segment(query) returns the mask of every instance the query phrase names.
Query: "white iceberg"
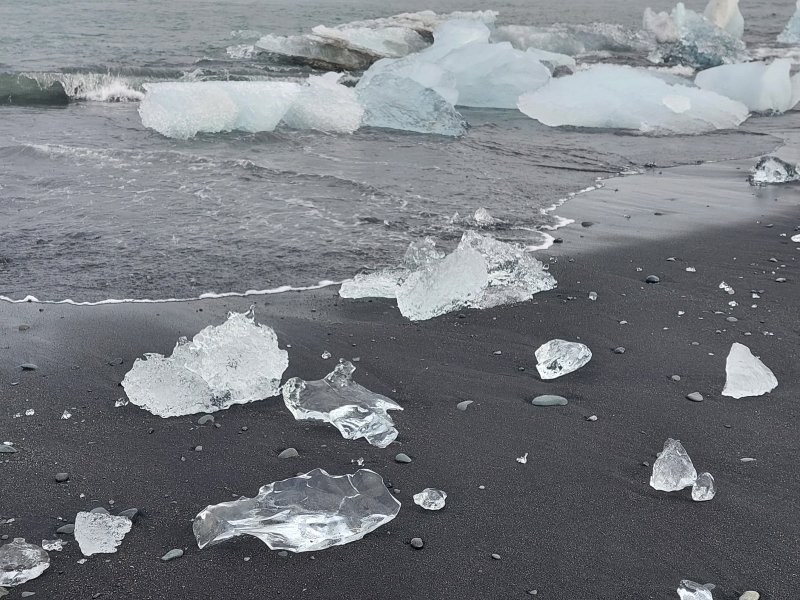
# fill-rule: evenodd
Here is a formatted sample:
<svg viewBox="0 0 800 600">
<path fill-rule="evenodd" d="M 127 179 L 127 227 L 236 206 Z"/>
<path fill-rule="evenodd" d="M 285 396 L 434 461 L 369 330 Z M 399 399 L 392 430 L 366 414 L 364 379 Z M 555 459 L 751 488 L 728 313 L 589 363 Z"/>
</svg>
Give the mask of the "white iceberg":
<svg viewBox="0 0 800 600">
<path fill-rule="evenodd" d="M 50 565 L 50 559 L 48 553 L 40 547 L 26 542 L 24 538 L 14 538 L 12 542 L 0 546 L 0 587 L 13 587 L 39 577 Z"/>
<path fill-rule="evenodd" d="M 739 343 L 733 343 L 726 361 L 726 382 L 721 395 L 734 398 L 755 397 L 768 393 L 777 387 L 778 382 L 772 371 L 758 358 L 753 355 L 748 347 Z"/>
<path fill-rule="evenodd" d="M 751 111 L 763 113 L 771 112 L 782 113 L 794 107 L 800 99 L 797 89 L 799 79 L 791 77 L 792 62 L 785 59 L 778 59 L 769 64 L 762 62 L 753 62 L 718 66 L 699 72 L 695 78 L 695 83 L 699 88 L 717 93 L 742 103 Z"/>
<path fill-rule="evenodd" d="M 782 32 L 777 39 L 778 43 L 791 44 L 800 44 L 800 0 L 798 0 L 796 6 L 796 11 L 790 19 Z"/>
<path fill-rule="evenodd" d="M 592 357 L 592 351 L 584 344 L 559 339 L 555 339 L 547 342 L 538 348 L 535 353 L 539 375 L 544 380 L 554 379 L 575 371 L 588 364 Z"/>
<path fill-rule="evenodd" d="M 88 557 L 100 553 L 116 553 L 117 549 L 132 526 L 131 519 L 121 516 L 116 516 L 100 512 L 78 512 L 75 521 L 74 536 L 83 555 Z"/>
<path fill-rule="evenodd" d="M 549 126 L 573 126 L 599 128 L 629 129 L 658 134 L 695 134 L 721 129 L 735 128 L 748 117 L 749 111 L 745 105 L 715 93 L 688 86 L 671 85 L 648 72 L 625 66 L 609 65 L 597 65 L 569 76 L 553 79 L 541 89 L 521 96 L 517 105 L 523 113 Z"/>
<path fill-rule="evenodd" d="M 774 156 L 765 156 L 760 159 L 752 169 L 749 178 L 750 185 L 757 185 L 778 184 L 796 181 L 800 180 L 800 175 L 796 166 Z"/>
</svg>

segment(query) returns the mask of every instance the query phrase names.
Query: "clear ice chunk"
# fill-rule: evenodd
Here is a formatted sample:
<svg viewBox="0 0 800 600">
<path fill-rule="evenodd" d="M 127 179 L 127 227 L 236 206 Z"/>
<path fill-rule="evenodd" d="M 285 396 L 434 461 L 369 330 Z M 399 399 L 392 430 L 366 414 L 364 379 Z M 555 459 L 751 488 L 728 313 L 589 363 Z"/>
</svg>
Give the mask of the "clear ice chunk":
<svg viewBox="0 0 800 600">
<path fill-rule="evenodd" d="M 432 488 L 425 488 L 422 492 L 418 493 L 413 496 L 414 503 L 427 510 L 440 510 L 444 508 L 447 495 L 444 491 Z"/>
<path fill-rule="evenodd" d="M 778 43 L 791 44 L 800 44 L 800 0 L 798 0 L 796 4 L 796 8 L 795 12 L 786 25 L 783 31 L 779 35 L 777 39 Z"/>
<path fill-rule="evenodd" d="M 137 359 L 123 380 L 122 385 L 131 402 L 161 417 L 215 412 L 233 406 L 279 395 L 281 376 L 288 365 L 288 352 L 279 348 L 276 333 L 266 325 L 256 325 L 252 309 L 247 313 L 230 313 L 225 323 L 217 326 L 208 326 L 197 334 L 192 341 L 179 340 L 170 358 L 157 354 L 146 354 L 146 359 Z"/>
<path fill-rule="evenodd" d="M 46 551 L 62 551 L 64 543 L 62 539 L 56 539 L 52 540 L 42 540 L 42 548 Z"/>
<path fill-rule="evenodd" d="M 800 175 L 796 166 L 774 156 L 765 156 L 758 160 L 757 164 L 752 168 L 749 181 L 753 185 L 758 185 L 777 184 L 791 182 L 800 180 Z"/>
<path fill-rule="evenodd" d="M 758 358 L 754 356 L 748 347 L 739 343 L 733 343 L 726 361 L 726 382 L 721 395 L 734 398 L 754 397 L 760 396 L 771 391 L 777 387 L 778 382 L 772 371 Z"/>
<path fill-rule="evenodd" d="M 657 490 L 669 492 L 681 490 L 694 484 L 697 479 L 697 473 L 689 456 L 679 440 L 668 438 L 661 453 L 654 463 L 650 483 L 651 487 Z"/>
<path fill-rule="evenodd" d="M 13 587 L 39 577 L 50 565 L 49 555 L 40 547 L 26 542 L 24 538 L 16 538 L 12 541 L 0 547 L 0 587 Z"/>
<path fill-rule="evenodd" d="M 792 62 L 785 59 L 778 59 L 769 64 L 765 62 L 754 62 L 724 65 L 704 70 L 695 75 L 695 83 L 699 88 L 717 93 L 746 105 L 750 111 L 762 113 L 782 113 L 794 107 L 800 99 L 797 95 L 791 75 Z"/>
<path fill-rule="evenodd" d="M 310 76 L 306 84 L 302 86 L 299 93 L 282 119 L 282 123 L 291 128 L 303 130 L 311 129 L 325 132 L 344 133 L 351 133 L 360 128 L 364 110 L 354 90 L 339 83 L 341 73 L 327 73 L 320 76 Z"/>
<path fill-rule="evenodd" d="M 696 134 L 721 129 L 737 128 L 749 115 L 747 107 L 741 103 L 709 91 L 683 85 L 672 85 L 647 71 L 619 65 L 599 64 L 580 71 L 572 75 L 553 79 L 539 90 L 521 95 L 518 102 L 519 109 L 525 114 L 549 126 L 572 126 L 598 128 L 630 129 L 652 134 Z"/>
<path fill-rule="evenodd" d="M 592 358 L 591 350 L 584 344 L 557 339 L 546 342 L 535 351 L 537 362 L 537 369 L 541 378 L 545 380 L 557 378 L 577 370 L 587 364 Z"/>
<path fill-rule="evenodd" d="M 688 580 L 682 580 L 678 589 L 677 592 L 681 600 L 713 600 L 712 590 L 716 587 L 714 584 L 701 584 Z"/>
<path fill-rule="evenodd" d="M 744 19 L 739 7 L 739 0 L 710 0 L 707 5 L 704 12 L 705 18 L 718 27 L 724 30 L 737 39 L 741 39 L 744 31 Z"/>
<path fill-rule="evenodd" d="M 282 388 L 283 398 L 286 406 L 297 420 L 317 420 L 329 423 L 338 429 L 344 438 L 351 439 L 365 438 L 370 444 L 382 448 L 387 446 L 399 435 L 388 411 L 393 410 L 403 410 L 401 406 L 389 398 L 370 391 L 352 380 L 352 374 L 356 369 L 350 361 L 342 361 L 323 380 L 305 381 L 297 377 L 289 379 Z"/>
<path fill-rule="evenodd" d="M 117 549 L 132 526 L 132 520 L 126 517 L 110 515 L 106 513 L 78 512 L 75 521 L 74 536 L 83 555 L 88 557 L 100 553 L 116 553 Z"/>
<path fill-rule="evenodd" d="M 208 506 L 195 517 L 193 531 L 200 549 L 240 535 L 250 535 L 259 539 L 272 549 L 299 552 L 317 551 L 355 541 L 395 518 L 399 511 L 401 504 L 386 487 L 380 475 L 368 469 L 360 469 L 356 473 L 333 477 L 322 469 L 315 469 L 307 473 L 263 486 L 254 498 L 245 498 Z"/>
<path fill-rule="evenodd" d="M 715 495 L 715 484 L 713 476 L 707 472 L 703 472 L 698 477 L 692 487 L 692 499 L 695 501 L 708 501 L 713 499 Z"/>
</svg>

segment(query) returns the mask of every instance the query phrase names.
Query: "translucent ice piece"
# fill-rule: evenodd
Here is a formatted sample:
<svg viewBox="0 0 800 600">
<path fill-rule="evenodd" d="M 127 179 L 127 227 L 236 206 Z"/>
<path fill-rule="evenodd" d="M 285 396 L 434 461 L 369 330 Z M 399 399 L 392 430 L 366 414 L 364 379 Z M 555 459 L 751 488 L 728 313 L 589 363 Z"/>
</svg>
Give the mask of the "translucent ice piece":
<svg viewBox="0 0 800 600">
<path fill-rule="evenodd" d="M 651 46 L 641 33 L 630 30 L 616 24 L 601 23 L 579 24 L 566 24 L 561 23 L 548 26 L 503 25 L 495 28 L 491 35 L 492 42 L 508 41 L 516 48 L 522 50 L 535 49 L 563 55 L 575 56 L 589 52 L 594 53 L 605 52 L 624 53 L 643 52 L 649 50 Z"/>
<path fill-rule="evenodd" d="M 305 381 L 297 377 L 287 380 L 282 389 L 284 403 L 297 420 L 309 419 L 328 422 L 338 429 L 346 439 L 357 439 L 363 437 L 372 445 L 379 447 L 386 447 L 399 435 L 388 412 L 390 410 L 402 410 L 401 406 L 387 397 L 374 393 L 355 382 L 351 378 L 355 368 L 351 362 L 341 362 L 323 380 Z"/>
<path fill-rule="evenodd" d="M 749 180 L 752 185 L 758 185 L 777 184 L 791 182 L 800 180 L 800 174 L 795 166 L 777 157 L 771 156 L 765 156 L 760 159 L 752 170 Z"/>
<path fill-rule="evenodd" d="M 75 521 L 74 536 L 84 557 L 100 553 L 116 553 L 117 549 L 132 526 L 132 520 L 126 517 L 110 515 L 106 513 L 78 512 Z"/>
<path fill-rule="evenodd" d="M 307 473 L 263 486 L 254 498 L 245 498 L 206 507 L 194 520 L 193 528 L 199 549 L 240 535 L 250 535 L 259 539 L 272 549 L 299 552 L 315 551 L 355 541 L 395 518 L 401 505 L 384 484 L 380 475 L 368 469 L 361 469 L 353 474 L 333 476 L 321 469 L 315 469 Z"/>
<path fill-rule="evenodd" d="M 416 504 L 427 510 L 440 510 L 444 508 L 447 495 L 444 491 L 431 488 L 425 488 L 423 491 L 414 495 L 413 499 Z"/>
<path fill-rule="evenodd" d="M 53 540 L 42 540 L 42 548 L 46 551 L 62 551 L 64 542 L 60 539 Z"/>
<path fill-rule="evenodd" d="M 351 133 L 360 127 L 364 110 L 354 90 L 339 83 L 340 73 L 327 73 L 320 76 L 311 76 L 295 98 L 286 114 L 282 117 L 282 123 L 291 128 L 304 130 L 309 129 L 328 132 Z"/>
<path fill-rule="evenodd" d="M 800 44 L 800 0 L 798 0 L 796 6 L 796 11 L 790 19 L 784 29 L 782 33 L 778 36 L 777 41 L 781 43 L 790 44 Z"/>
<path fill-rule="evenodd" d="M 692 499 L 695 501 L 708 501 L 714 498 L 715 494 L 715 484 L 713 476 L 709 472 L 704 472 L 699 475 L 692 487 Z"/>
<path fill-rule="evenodd" d="M 742 39 L 744 28 L 744 19 L 739 8 L 739 0 L 710 0 L 707 5 L 704 14 L 705 18 L 718 27 L 726 31 L 735 38 Z"/>
<path fill-rule="evenodd" d="M 716 587 L 714 584 L 701 584 L 688 580 L 682 580 L 678 589 L 677 592 L 681 600 L 713 600 L 712 590 Z"/>
<path fill-rule="evenodd" d="M 782 113 L 794 107 L 800 98 L 796 97 L 791 77 L 791 61 L 784 59 L 778 59 L 769 64 L 762 62 L 754 62 L 724 65 L 704 70 L 698 73 L 695 79 L 696 85 L 702 89 L 714 92 L 742 103 L 752 111 L 764 113 Z"/>
<path fill-rule="evenodd" d="M 558 339 L 554 339 L 540 346 L 535 353 L 537 361 L 537 369 L 542 379 L 553 379 L 572 372 L 587 364 L 593 356 L 590 350 L 585 344 Z"/>
<path fill-rule="evenodd" d="M 733 343 L 726 362 L 726 383 L 721 395 L 736 398 L 753 397 L 760 396 L 773 390 L 778 385 L 778 381 L 771 370 L 758 358 L 753 355 L 748 347 L 739 343 Z"/>
<path fill-rule="evenodd" d="M 51 565 L 48 553 L 38 546 L 27 543 L 24 538 L 16 538 L 12 541 L 0 547 L 0 586 L 7 587 L 13 587 L 36 578 L 42 574 Z"/>
<path fill-rule="evenodd" d="M 260 38 L 253 47 L 258 51 L 284 58 L 289 62 L 309 65 L 316 68 L 357 70 L 366 68 L 378 58 L 372 53 L 351 47 L 339 40 L 325 38 L 311 34 L 287 36 L 279 36 L 270 34 Z"/>
<path fill-rule="evenodd" d="M 654 463 L 650 483 L 651 487 L 660 491 L 677 491 L 693 485 L 697 479 L 697 473 L 690 458 L 679 440 L 668 438 L 661 453 Z"/>
<path fill-rule="evenodd" d="M 256 325 L 252 310 L 247 313 L 230 313 L 226 322 L 218 326 L 208 326 L 197 334 L 192 341 L 179 340 L 171 357 L 166 358 L 159 354 L 147 354 L 145 360 L 137 359 L 123 380 L 122 384 L 131 402 L 159 416 L 165 417 L 192 414 L 202 412 L 209 413 L 228 408 L 232 405 L 251 402 L 278 395 L 282 375 L 288 365 L 288 352 L 279 349 L 276 333 L 266 325 Z"/>
</svg>

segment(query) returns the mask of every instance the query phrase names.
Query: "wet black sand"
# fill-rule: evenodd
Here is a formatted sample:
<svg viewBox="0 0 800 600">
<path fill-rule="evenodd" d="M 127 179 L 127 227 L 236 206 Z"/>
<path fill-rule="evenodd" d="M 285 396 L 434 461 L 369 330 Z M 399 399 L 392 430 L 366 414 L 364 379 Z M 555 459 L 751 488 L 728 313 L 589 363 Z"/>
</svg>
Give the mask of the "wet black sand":
<svg viewBox="0 0 800 600">
<path fill-rule="evenodd" d="M 400 433 L 397 443 L 382 451 L 361 441 L 346 441 L 331 427 L 294 421 L 277 397 L 215 414 L 219 428 L 195 425 L 198 416 L 160 419 L 132 405 L 115 409 L 114 401 L 125 394 L 118 384 L 136 357 L 145 352 L 169 352 L 177 338 L 223 320 L 227 310 L 245 310 L 252 299 L 86 307 L 0 303 L 0 441 L 13 441 L 21 451 L 1 459 L 0 516 L 16 520 L 0 527 L 0 533 L 38 543 L 78 511 L 104 506 L 113 512 L 135 506 L 143 512 L 115 555 L 91 557 L 85 565 L 72 538 L 63 553 L 51 553 L 52 566 L 42 577 L 12 590 L 11 599 L 28 589 L 42 598 L 185 598 L 290 599 L 523 598 L 531 589 L 547 600 L 672 599 L 681 578 L 718 584 L 714 599 L 735 599 L 746 589 L 758 590 L 764 600 L 792 600 L 800 589 L 798 374 L 798 249 L 788 240 L 800 222 L 800 189 L 793 187 L 756 194 L 741 180 L 735 184 L 755 203 L 737 222 L 685 229 L 678 224 L 700 220 L 686 201 L 708 191 L 697 183 L 667 207 L 657 198 L 625 196 L 635 207 L 625 206 L 614 186 L 576 199 L 560 213 L 596 224 L 560 230 L 565 242 L 545 252 L 560 286 L 523 305 L 450 315 L 419 324 L 408 323 L 389 300 L 341 301 L 333 289 L 256 298 L 257 319 L 274 327 L 283 346 L 290 345 L 288 376 L 318 379 L 334 366 L 319 354 L 359 359 L 356 381 L 398 400 L 406 411 L 393 414 Z M 404 507 L 394 521 L 358 542 L 320 552 L 281 557 L 257 540 L 241 538 L 198 552 L 189 521 L 205 505 L 255 493 L 260 485 L 320 466 L 335 474 L 355 471 L 358 458 L 393 484 Z M 667 436 L 681 439 L 698 469 L 714 474 L 719 492 L 712 502 L 692 503 L 688 490 L 666 495 L 647 486 L 652 462 Z M 721 397 L 726 353 L 734 340 L 746 344 L 776 373 L 780 387 L 766 397 L 738 400 Z M 555 337 L 585 342 L 595 354 L 582 370 L 548 383 L 538 380 L 533 353 L 540 344 Z M 431 514 L 414 505 L 410 496 L 428 486 L 444 489 L 449 495 L 445 510 Z M 567 407 L 537 408 L 527 402 L 540 393 L 557 393 L 571 400 Z M 187 550 L 183 558 L 164 564 L 159 557 L 176 546 Z M 278 460 L 277 453 L 290 445 L 300 450 L 300 459 Z M 393 455 L 402 451 L 414 458 L 412 464 L 396 464 Z M 717 288 L 723 279 L 737 290 L 732 297 Z M 693 390 L 706 396 L 701 404 L 684 399 Z M 409 539 L 422 536 L 425 549 L 412 550 Z M 19 363 L 36 362 L 38 371 L 20 372 Z M 71 481 L 57 485 L 53 475 L 68 471 Z M 642 283 L 649 273 L 662 278 L 657 286 Z M 643 195 L 658 174 L 637 184 Z M 455 408 L 461 400 L 475 401 L 465 413 Z M 759 300 L 750 299 L 750 290 L 764 290 Z M 32 407 L 34 416 L 12 418 Z M 514 460 L 528 451 L 527 465 Z M 73 418 L 59 419 L 68 407 Z"/>
</svg>

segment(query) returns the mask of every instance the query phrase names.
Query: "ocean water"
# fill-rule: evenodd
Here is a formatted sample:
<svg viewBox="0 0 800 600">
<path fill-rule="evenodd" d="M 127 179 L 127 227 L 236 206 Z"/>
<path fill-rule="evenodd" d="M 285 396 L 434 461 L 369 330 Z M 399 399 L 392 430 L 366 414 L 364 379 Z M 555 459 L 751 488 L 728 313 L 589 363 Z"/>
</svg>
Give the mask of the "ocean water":
<svg viewBox="0 0 800 600">
<path fill-rule="evenodd" d="M 442 12 L 491 8 L 500 12 L 497 24 L 616 23 L 638 30 L 644 8 L 669 9 L 671 4 L 644 0 L 504 0 L 495 4 L 438 0 L 391 3 L 391 8 L 367 1 L 141 1 L 53 3 L 45 0 L 4 0 L 0 5 L 0 97 L 19 84 L 21 73 L 45 86 L 59 80 L 70 97 L 67 103 L 0 105 L 0 295 L 18 299 L 30 294 L 44 300 L 98 301 L 109 298 L 188 298 L 211 292 L 240 292 L 345 279 L 360 270 L 394 264 L 410 240 L 431 234 L 445 246 L 454 245 L 476 209 L 484 207 L 501 222 L 491 228 L 495 236 L 537 247 L 548 245 L 549 229 L 559 224 L 557 205 L 572 193 L 595 184 L 597 179 L 646 168 L 754 156 L 770 151 L 780 143 L 779 127 L 747 123 L 739 130 L 706 135 L 657 138 L 614 132 L 547 128 L 516 111 L 463 109 L 471 128 L 462 140 L 365 128 L 351 135 L 279 130 L 273 133 L 202 135 L 187 141 L 168 139 L 143 127 L 136 108 L 147 81 L 222 79 L 293 79 L 306 76 L 310 69 L 262 56 L 235 59 L 226 48 L 254 42 L 262 34 L 297 35 L 318 24 L 331 25 L 426 9 Z M 794 1 L 742 0 L 748 45 L 768 55 L 793 51 L 775 47 L 775 39 L 794 10 Z M 584 60 L 645 64 L 644 56 L 605 54 Z M 705 2 L 686 2 L 701 11 Z"/>
</svg>

